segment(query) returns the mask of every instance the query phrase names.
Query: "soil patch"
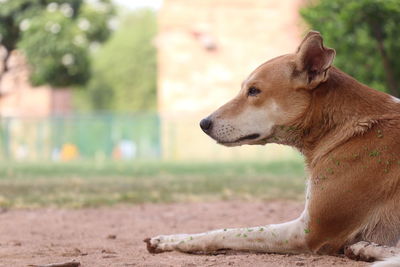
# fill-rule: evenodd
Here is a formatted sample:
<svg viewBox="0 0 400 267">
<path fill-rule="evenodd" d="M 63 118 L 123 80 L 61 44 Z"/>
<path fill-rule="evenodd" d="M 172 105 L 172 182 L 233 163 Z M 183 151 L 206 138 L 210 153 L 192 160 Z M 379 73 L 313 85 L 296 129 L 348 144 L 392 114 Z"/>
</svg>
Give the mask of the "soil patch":
<svg viewBox="0 0 400 267">
<path fill-rule="evenodd" d="M 40 265 L 76 260 L 80 262 L 82 266 L 113 266 L 180 266 L 184 267 L 207 266 L 323 266 L 368 266 L 362 262 L 355 262 L 342 257 L 310 255 L 285 255 L 241 253 L 230 253 L 223 255 L 192 255 L 175 252 L 152 255 L 148 253 L 142 239 L 160 234 L 189 233 L 202 232 L 219 228 L 244 227 L 283 222 L 298 217 L 303 208 L 303 204 L 297 202 L 279 201 L 257 202 L 227 201 L 227 202 L 172 204 L 149 204 L 129 206 L 125 205 L 88 209 L 73 210 L 61 209 L 12 210 L 0 213 L 0 266 L 17 266 Z"/>
</svg>

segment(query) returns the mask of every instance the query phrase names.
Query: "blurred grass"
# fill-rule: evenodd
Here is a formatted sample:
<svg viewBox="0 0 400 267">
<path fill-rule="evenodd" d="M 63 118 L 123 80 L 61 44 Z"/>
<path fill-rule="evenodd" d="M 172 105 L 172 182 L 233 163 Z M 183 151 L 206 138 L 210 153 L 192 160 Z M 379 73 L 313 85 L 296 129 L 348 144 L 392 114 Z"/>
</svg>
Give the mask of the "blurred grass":
<svg viewBox="0 0 400 267">
<path fill-rule="evenodd" d="M 302 198 L 304 190 L 305 178 L 303 163 L 299 161 L 267 162 L 227 162 L 209 163 L 169 162 L 140 162 L 128 163 L 112 162 L 99 164 L 94 162 L 49 163 L 0 163 L 0 207 L 37 207 L 48 206 L 79 207 L 109 205 L 119 203 L 169 202 L 192 201 L 208 201 L 224 199 L 280 199 L 284 198 L 297 199 Z"/>
</svg>

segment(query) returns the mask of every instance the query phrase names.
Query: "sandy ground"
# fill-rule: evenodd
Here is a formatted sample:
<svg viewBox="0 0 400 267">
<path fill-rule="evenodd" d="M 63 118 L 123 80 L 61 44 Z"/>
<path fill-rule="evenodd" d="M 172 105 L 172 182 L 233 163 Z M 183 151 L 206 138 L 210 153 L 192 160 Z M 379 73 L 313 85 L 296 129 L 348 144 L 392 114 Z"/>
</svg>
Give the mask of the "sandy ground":
<svg viewBox="0 0 400 267">
<path fill-rule="evenodd" d="M 13 210 L 0 213 L 0 266 L 28 266 L 32 264 L 42 265 L 51 263 L 64 262 L 75 259 L 85 266 L 180 266 L 184 267 L 207 266 L 347 266 L 369 266 L 365 263 L 352 261 L 345 258 L 327 256 L 232 253 L 225 255 L 191 255 L 175 252 L 152 255 L 148 253 L 142 240 L 146 237 L 162 234 L 202 232 L 217 228 L 253 226 L 281 222 L 294 218 L 300 214 L 303 205 L 299 203 L 278 201 L 268 202 L 242 202 L 231 201 L 227 202 L 176 204 L 151 204 L 131 206 L 120 206 L 90 209 L 73 210 L 53 209 L 27 210 Z"/>
</svg>

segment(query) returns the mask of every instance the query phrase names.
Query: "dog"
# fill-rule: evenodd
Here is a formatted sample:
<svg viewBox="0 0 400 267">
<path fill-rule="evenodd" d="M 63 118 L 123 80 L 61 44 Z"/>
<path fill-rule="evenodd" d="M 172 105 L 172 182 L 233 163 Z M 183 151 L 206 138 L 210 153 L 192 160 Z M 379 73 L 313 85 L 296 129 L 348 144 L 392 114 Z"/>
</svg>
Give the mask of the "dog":
<svg viewBox="0 0 400 267">
<path fill-rule="evenodd" d="M 335 255 L 345 253 L 349 258 L 368 261 L 377 261 L 374 266 L 400 266 L 400 248 L 394 248 L 400 237 L 400 100 L 385 93 L 374 90 L 359 82 L 332 65 L 336 54 L 335 50 L 324 46 L 321 34 L 312 30 L 304 38 L 295 53 L 280 56 L 266 62 L 254 70 L 242 84 L 238 95 L 199 123 L 201 129 L 218 143 L 227 146 L 278 144 L 289 145 L 299 150 L 304 156 L 309 175 L 307 183 L 305 209 L 297 219 L 285 223 L 238 229 L 223 229 L 197 234 L 162 235 L 146 239 L 148 252 L 155 253 L 177 250 L 183 252 L 211 252 L 228 249 L 233 250 L 276 253 L 313 253 Z"/>
</svg>

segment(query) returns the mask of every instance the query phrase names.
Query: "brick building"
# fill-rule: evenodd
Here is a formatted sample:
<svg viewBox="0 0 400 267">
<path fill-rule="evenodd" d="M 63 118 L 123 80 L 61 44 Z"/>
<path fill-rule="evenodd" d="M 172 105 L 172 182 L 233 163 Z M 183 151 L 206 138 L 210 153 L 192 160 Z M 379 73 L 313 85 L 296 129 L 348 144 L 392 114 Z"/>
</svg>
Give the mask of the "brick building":
<svg viewBox="0 0 400 267">
<path fill-rule="evenodd" d="M 159 13 L 159 36 L 157 40 L 158 52 L 158 98 L 159 109 L 163 119 L 163 144 L 164 158 L 175 159 L 206 158 L 218 158 L 222 159 L 237 158 L 247 159 L 253 157 L 273 158 L 281 156 L 291 156 L 294 152 L 280 146 L 272 146 L 267 149 L 260 147 L 225 148 L 218 146 L 198 128 L 199 120 L 233 97 L 240 90 L 240 84 L 253 69 L 267 60 L 282 54 L 295 51 L 305 29 L 297 13 L 303 0 L 164 0 L 164 4 Z"/>
<path fill-rule="evenodd" d="M 4 72 L 4 66 L 0 65 L 0 159 L 15 159 L 20 160 L 45 158 L 49 159 L 52 152 L 52 144 L 56 138 L 51 139 L 54 134 L 48 119 L 49 115 L 67 114 L 71 112 L 72 108 L 72 97 L 70 89 L 54 89 L 48 86 L 33 87 L 30 83 L 29 78 L 30 70 L 23 55 L 18 51 L 13 51 L 7 62 L 7 72 Z M 0 46 L 0 60 L 5 55 Z"/>
<path fill-rule="evenodd" d="M 66 89 L 54 89 L 48 86 L 33 87 L 29 81 L 29 69 L 23 56 L 19 51 L 13 51 L 11 56 L 8 61 L 8 71 L 3 74 L 4 66 L 0 66 L 0 117 L 44 117 L 56 114 L 65 114 L 70 112 L 72 108 L 72 98 L 70 90 Z M 0 58 L 5 56 L 4 51 L 0 48 Z"/>
</svg>

